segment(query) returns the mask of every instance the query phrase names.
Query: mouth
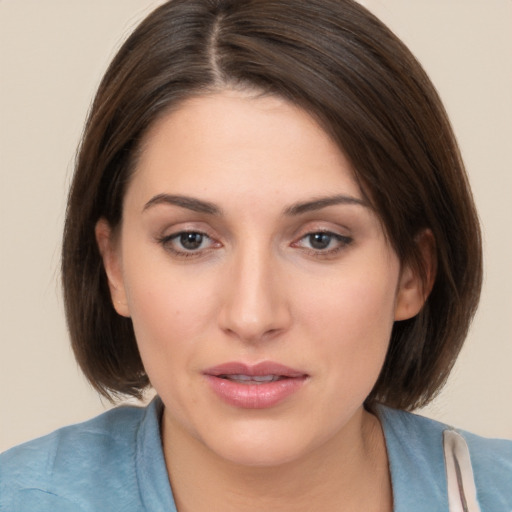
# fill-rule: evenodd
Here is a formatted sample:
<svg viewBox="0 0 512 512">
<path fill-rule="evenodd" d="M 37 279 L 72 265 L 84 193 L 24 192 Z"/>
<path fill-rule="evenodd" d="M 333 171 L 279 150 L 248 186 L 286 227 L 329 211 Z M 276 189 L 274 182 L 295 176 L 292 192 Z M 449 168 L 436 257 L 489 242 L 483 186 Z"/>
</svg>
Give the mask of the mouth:
<svg viewBox="0 0 512 512">
<path fill-rule="evenodd" d="M 285 376 L 279 375 L 269 375 L 255 376 L 240 374 L 225 374 L 223 375 L 219 375 L 218 378 L 225 379 L 233 382 L 237 382 L 241 384 L 254 385 L 259 385 L 289 378 Z"/>
<path fill-rule="evenodd" d="M 266 361 L 255 365 L 247 365 L 243 363 L 233 362 L 222 364 L 206 370 L 204 374 L 213 392 L 225 402 L 232 406 L 247 409 L 262 409 L 276 406 L 298 392 L 310 376 L 306 373 L 274 362 Z"/>
</svg>

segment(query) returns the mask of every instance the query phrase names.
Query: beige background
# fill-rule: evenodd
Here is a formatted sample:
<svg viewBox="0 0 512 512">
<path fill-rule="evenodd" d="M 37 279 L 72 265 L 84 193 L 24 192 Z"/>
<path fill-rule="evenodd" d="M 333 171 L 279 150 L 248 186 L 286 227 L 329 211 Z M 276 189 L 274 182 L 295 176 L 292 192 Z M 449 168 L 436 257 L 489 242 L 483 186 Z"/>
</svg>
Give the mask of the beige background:
<svg viewBox="0 0 512 512">
<path fill-rule="evenodd" d="M 121 42 L 140 19 L 161 1 L 152 0 L 0 0 L 0 390 L 0 450 L 50 431 L 62 425 L 83 420 L 104 410 L 104 405 L 81 377 L 68 347 L 59 283 L 59 249 L 66 193 L 72 170 L 74 152 L 91 98 L 104 69 Z M 465 348 L 447 387 L 425 414 L 484 435 L 512 438 L 512 157 L 512 0 L 368 0 L 362 1 L 403 38 L 427 69 L 445 102 L 461 144 L 483 224 L 485 242 L 486 274 L 481 306 Z"/>
</svg>

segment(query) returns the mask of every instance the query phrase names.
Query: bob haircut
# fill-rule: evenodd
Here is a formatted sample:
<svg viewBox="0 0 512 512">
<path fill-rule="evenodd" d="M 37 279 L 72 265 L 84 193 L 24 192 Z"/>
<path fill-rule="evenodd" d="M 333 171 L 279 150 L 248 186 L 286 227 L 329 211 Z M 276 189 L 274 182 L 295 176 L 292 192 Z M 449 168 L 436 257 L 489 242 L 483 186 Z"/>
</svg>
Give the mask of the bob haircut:
<svg viewBox="0 0 512 512">
<path fill-rule="evenodd" d="M 385 363 L 374 388 L 366 401 L 367 408 L 378 402 L 400 409 L 412 409 L 430 402 L 444 384 L 463 343 L 478 302 L 482 277 L 481 242 L 478 220 L 461 158 L 448 118 L 433 85 L 411 53 L 394 34 L 362 6 L 351 0 L 170 0 L 151 13 L 124 43 L 104 76 L 92 106 L 77 157 L 76 167 L 69 197 L 62 252 L 63 287 L 67 319 L 75 356 L 88 379 L 99 392 L 111 399 L 121 394 L 139 396 L 150 383 L 139 355 L 131 320 L 118 315 L 113 308 L 101 257 L 95 239 L 95 223 L 103 217 L 115 232 L 122 221 L 123 201 L 145 134 L 155 121 L 191 97 L 214 93 L 226 89 L 252 90 L 279 96 L 303 108 L 318 121 L 350 161 L 357 181 L 380 218 L 386 234 L 400 261 L 413 266 L 427 282 L 418 236 L 428 228 L 435 238 L 436 278 L 423 310 L 412 319 L 395 322 Z"/>
</svg>

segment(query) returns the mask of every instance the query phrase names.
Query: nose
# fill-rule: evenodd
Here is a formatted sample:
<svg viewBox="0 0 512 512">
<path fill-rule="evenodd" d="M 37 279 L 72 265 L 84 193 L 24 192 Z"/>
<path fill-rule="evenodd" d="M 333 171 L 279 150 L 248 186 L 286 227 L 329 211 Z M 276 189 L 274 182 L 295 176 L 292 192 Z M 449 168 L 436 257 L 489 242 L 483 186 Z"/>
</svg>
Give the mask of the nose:
<svg viewBox="0 0 512 512">
<path fill-rule="evenodd" d="M 285 279 L 276 258 L 271 255 L 268 250 L 262 249 L 257 251 L 253 248 L 245 251 L 238 256 L 234 256 L 227 272 L 227 278 L 224 286 L 223 303 L 220 311 L 219 322 L 221 330 L 246 342 L 258 342 L 275 337 L 287 330 L 291 322 L 291 314 L 286 292 Z"/>
</svg>

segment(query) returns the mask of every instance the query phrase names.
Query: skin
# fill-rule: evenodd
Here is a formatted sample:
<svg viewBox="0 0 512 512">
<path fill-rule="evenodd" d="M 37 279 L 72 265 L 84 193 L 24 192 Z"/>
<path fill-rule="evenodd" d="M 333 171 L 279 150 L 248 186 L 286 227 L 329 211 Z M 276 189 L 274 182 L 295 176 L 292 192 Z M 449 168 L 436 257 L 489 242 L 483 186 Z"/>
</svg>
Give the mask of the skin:
<svg viewBox="0 0 512 512">
<path fill-rule="evenodd" d="M 365 202 L 346 157 L 307 113 L 279 98 L 227 90 L 190 99 L 156 122 L 145 138 L 142 154 L 124 200 L 122 226 L 115 236 L 104 219 L 97 224 L 96 234 L 108 276 L 114 306 L 120 315 L 131 317 L 145 369 L 165 405 L 162 427 L 164 453 L 178 507 L 180 511 L 223 510 L 392 510 L 392 494 L 384 440 L 378 419 L 362 408 L 383 364 L 394 320 L 413 317 L 425 302 L 421 280 L 407 267 L 402 266 L 387 240 L 377 214 Z M 232 360 L 252 364 L 272 360 L 308 374 L 304 386 L 276 406 L 262 409 L 246 409 L 225 403 L 207 386 L 204 369 Z M 190 201 L 171 205 L 161 194 L 191 198 L 211 204 L 218 212 L 192 211 Z M 292 207 L 335 196 L 352 198 L 339 204 Z M 185 232 L 200 234 L 188 236 L 200 245 L 185 248 L 179 234 Z"/>
</svg>

